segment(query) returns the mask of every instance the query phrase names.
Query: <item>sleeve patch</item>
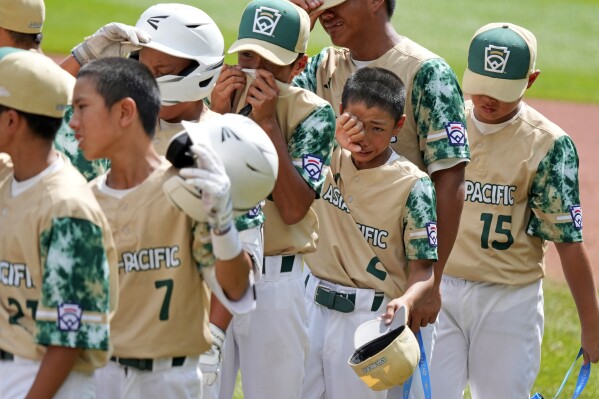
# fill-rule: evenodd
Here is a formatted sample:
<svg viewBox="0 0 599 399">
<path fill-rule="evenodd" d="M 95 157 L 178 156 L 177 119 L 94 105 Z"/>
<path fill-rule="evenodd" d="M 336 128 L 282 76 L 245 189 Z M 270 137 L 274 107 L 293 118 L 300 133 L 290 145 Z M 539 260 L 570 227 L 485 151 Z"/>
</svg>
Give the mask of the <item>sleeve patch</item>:
<svg viewBox="0 0 599 399">
<path fill-rule="evenodd" d="M 572 218 L 572 222 L 575 229 L 578 230 L 582 230 L 583 225 L 582 220 L 582 210 L 580 205 L 574 205 L 570 206 L 570 213 Z"/>
<path fill-rule="evenodd" d="M 307 173 L 312 180 L 319 180 L 321 176 L 323 168 L 323 162 L 321 158 L 314 155 L 310 155 L 306 154 L 308 155 L 303 155 L 302 160 L 302 167 Z"/>
<path fill-rule="evenodd" d="M 79 304 L 61 303 L 57 306 L 58 318 L 57 323 L 60 331 L 79 331 L 81 325 L 82 313 L 82 309 Z"/>
<path fill-rule="evenodd" d="M 426 230 L 429 243 L 430 247 L 437 247 L 437 226 L 435 222 L 430 222 L 426 224 Z"/>
<path fill-rule="evenodd" d="M 445 124 L 445 128 L 450 145 L 455 146 L 465 146 L 466 140 L 466 133 L 464 125 L 462 122 L 448 122 Z"/>
</svg>

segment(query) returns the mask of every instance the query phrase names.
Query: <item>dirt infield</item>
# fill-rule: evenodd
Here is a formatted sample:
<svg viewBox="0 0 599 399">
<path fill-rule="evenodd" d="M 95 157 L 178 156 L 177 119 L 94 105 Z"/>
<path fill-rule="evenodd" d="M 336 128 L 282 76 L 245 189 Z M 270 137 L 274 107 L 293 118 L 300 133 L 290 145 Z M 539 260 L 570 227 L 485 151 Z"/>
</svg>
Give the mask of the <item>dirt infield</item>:
<svg viewBox="0 0 599 399">
<path fill-rule="evenodd" d="M 526 102 L 557 124 L 571 136 L 576 145 L 579 154 L 580 168 L 579 174 L 581 191 L 581 201 L 583 208 L 583 226 L 585 244 L 589 252 L 595 273 L 595 281 L 599 284 L 599 207 L 594 205 L 594 199 L 599 197 L 599 163 L 596 170 L 592 159 L 596 158 L 599 162 L 599 137 L 595 137 L 596 126 L 599 126 L 599 105 L 591 105 L 538 100 L 527 100 Z M 550 243 L 548 255 L 546 260 L 548 277 L 560 281 L 564 280 L 560 261 L 554 246 Z"/>
</svg>

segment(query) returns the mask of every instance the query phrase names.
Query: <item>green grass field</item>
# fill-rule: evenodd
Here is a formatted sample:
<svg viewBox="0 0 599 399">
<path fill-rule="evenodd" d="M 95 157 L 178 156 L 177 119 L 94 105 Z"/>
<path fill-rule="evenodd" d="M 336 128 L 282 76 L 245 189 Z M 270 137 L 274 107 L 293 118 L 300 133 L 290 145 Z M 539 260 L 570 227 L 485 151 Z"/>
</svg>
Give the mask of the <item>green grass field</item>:
<svg viewBox="0 0 599 399">
<path fill-rule="evenodd" d="M 454 69 L 461 81 L 469 39 L 477 28 L 489 22 L 508 21 L 525 26 L 535 33 L 539 42 L 538 66 L 542 71 L 541 77 L 527 95 L 537 98 L 599 103 L 599 25 L 595 22 L 599 13 L 599 0 L 508 0 L 500 1 L 432 0 L 426 1 L 400 0 L 393 21 L 399 32 L 422 44 L 445 58 Z M 46 0 L 47 20 L 44 29 L 44 52 L 66 54 L 72 47 L 105 23 L 116 21 L 134 25 L 142 11 L 158 1 L 144 0 Z M 567 287 L 547 281 L 545 285 L 546 324 L 541 368 L 533 392 L 539 391 L 549 398 L 555 394 L 578 349 L 580 333 L 577 314 Z M 246 0 L 179 1 L 199 7 L 212 16 L 222 30 L 227 48 L 235 41 L 237 26 Z M 594 366 L 590 380 L 582 398 L 599 398 L 599 371 Z M 318 26 L 311 37 L 309 53 L 313 54 L 329 43 L 328 38 Z M 571 397 L 576 378 L 574 374 L 561 397 Z M 235 63 L 234 57 L 227 55 L 227 62 Z M 243 398 L 239 389 L 234 399 Z"/>
<path fill-rule="evenodd" d="M 508 21 L 525 26 L 535 33 L 539 42 L 538 66 L 542 72 L 541 77 L 528 93 L 529 97 L 599 103 L 599 24 L 595 22 L 599 13 L 599 0 L 479 0 L 430 0 L 426 1 L 400 0 L 393 21 L 399 32 L 417 41 L 445 58 L 454 69 L 460 79 L 464 70 L 468 44 L 471 36 L 481 26 L 489 22 Z M 47 19 L 44 29 L 45 35 L 43 49 L 49 53 L 66 53 L 78 42 L 104 24 L 113 21 L 134 24 L 145 9 L 158 1 L 146 0 L 46 0 L 47 10 Z M 206 0 L 198 1 L 180 0 L 180 2 L 197 6 L 211 15 L 223 32 L 226 47 L 230 46 L 236 38 L 237 26 L 247 0 Z M 318 25 L 310 39 L 310 54 L 329 44 L 328 38 Z M 228 56 L 227 62 L 235 62 L 234 57 Z"/>
</svg>

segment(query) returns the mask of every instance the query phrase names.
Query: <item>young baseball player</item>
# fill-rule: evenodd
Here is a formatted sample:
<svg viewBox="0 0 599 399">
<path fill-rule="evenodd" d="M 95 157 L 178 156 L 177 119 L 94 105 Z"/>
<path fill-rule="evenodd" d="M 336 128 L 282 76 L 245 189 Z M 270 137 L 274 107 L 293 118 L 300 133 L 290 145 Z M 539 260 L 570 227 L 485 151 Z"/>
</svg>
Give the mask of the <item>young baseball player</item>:
<svg viewBox="0 0 599 399">
<path fill-rule="evenodd" d="M 539 369 L 544 319 L 542 280 L 544 276 L 544 254 L 549 240 L 554 242 L 561 259 L 563 270 L 577 308 L 581 325 L 581 343 L 586 363 L 599 361 L 599 307 L 589 258 L 582 240 L 582 215 L 578 184 L 578 158 L 574 144 L 566 133 L 523 101 L 523 94 L 537 79 L 540 72 L 536 67 L 537 43 L 534 35 L 522 27 L 509 23 L 492 23 L 479 28 L 470 42 L 467 67 L 463 80 L 464 91 L 473 97 L 465 104 L 473 161 L 466 169 L 466 199 L 459 235 L 447 264 L 441 287 L 443 300 L 431 372 L 433 392 L 443 392 L 444 399 L 462 398 L 465 386 L 469 382 L 473 398 L 528 398 Z"/>
<path fill-rule="evenodd" d="M 257 280 L 257 310 L 249 314 L 235 317 L 228 330 L 224 352 L 221 398 L 232 398 L 237 371 L 240 367 L 245 398 L 299 398 L 308 343 L 302 276 L 303 255 L 314 251 L 316 246 L 318 222 L 314 211 L 310 208 L 315 198 L 319 198 L 329 162 L 334 138 L 334 112 L 330 104 L 308 91 L 290 86 L 291 79 L 302 70 L 308 60 L 305 55 L 310 29 L 309 17 L 302 9 L 285 0 L 254 0 L 245 7 L 239 27 L 238 40 L 229 48 L 229 53 L 237 53 L 239 65 L 223 68 L 211 97 L 211 109 L 221 113 L 252 109 L 249 116 L 265 130 L 274 144 L 279 157 L 278 179 L 272 194 L 266 201 L 264 208 L 265 257 L 262 276 Z"/>
<path fill-rule="evenodd" d="M 52 144 L 72 95 L 74 79 L 48 58 L 39 53 L 4 46 L 0 51 L 0 154 L 0 173 L 0 396 L 7 399 L 36 398 L 93 398 L 95 389 L 93 371 L 109 360 L 109 319 L 115 308 L 118 290 L 116 252 L 108 222 L 86 181 L 63 155 L 54 150 Z"/>
<path fill-rule="evenodd" d="M 326 397 L 345 398 L 386 398 L 387 391 L 373 391 L 359 379 L 351 368 L 343 366 L 355 351 L 353 333 L 359 325 L 384 313 L 389 323 L 397 307 L 404 305 L 408 312 L 428 295 L 433 283 L 432 264 L 437 258 L 435 199 L 434 188 L 430 178 L 415 165 L 392 150 L 389 144 L 398 133 L 406 118 L 403 114 L 406 91 L 400 79 L 390 71 L 380 68 L 363 68 L 350 75 L 345 85 L 341 99 L 341 114 L 337 120 L 337 130 L 351 130 L 360 120 L 366 133 L 360 143 L 360 151 L 350 152 L 339 147 L 334 151 L 321 198 L 315 201 L 314 207 L 319 221 L 319 240 L 317 252 L 305 255 L 311 271 L 307 276 L 305 298 L 309 322 L 310 350 L 301 397 L 305 399 Z M 432 326 L 421 329 L 423 334 L 433 334 Z"/>
<path fill-rule="evenodd" d="M 29 50 L 41 51 L 42 29 L 45 17 L 45 6 L 43 0 L 0 0 L 0 47 L 14 47 Z M 86 161 L 78 148 L 73 132 L 67 127 L 72 111 L 69 106 L 65 112 L 64 121 L 55 137 L 55 147 L 60 151 L 65 154 L 74 166 L 89 180 L 102 173 L 106 170 L 107 165 L 106 160 Z"/>
<path fill-rule="evenodd" d="M 170 137 L 184 129 L 180 121 L 204 121 L 218 114 L 205 107 L 203 99 L 209 95 L 215 84 L 223 64 L 224 56 L 224 40 L 219 29 L 213 20 L 204 12 L 198 8 L 183 4 L 167 3 L 152 6 L 142 13 L 134 27 L 118 23 L 110 23 L 98 30 L 95 34 L 73 49 L 73 54 L 60 65 L 75 75 L 81 66 L 93 59 L 111 56 L 127 56 L 133 49 L 133 56 L 149 68 L 157 80 L 161 93 L 161 105 L 158 128 L 153 138 L 153 143 L 159 155 L 165 155 Z M 214 344 L 209 353 L 200 358 L 205 384 L 214 383 L 220 360 L 220 345 L 224 340 L 224 335 L 231 317 L 218 317 L 218 313 L 226 313 L 225 309 L 219 306 L 217 300 L 213 298 L 210 305 L 221 309 L 215 311 L 215 317 L 210 327 Z M 265 216 L 259 210 L 236 219 L 237 228 L 243 230 L 262 225 Z M 132 47 L 126 42 L 138 44 Z"/>
<path fill-rule="evenodd" d="M 327 47 L 315 56 L 311 57 L 305 70 L 294 80 L 294 84 L 314 92 L 331 103 L 337 112 L 345 82 L 351 73 L 365 66 L 386 68 L 397 74 L 406 86 L 407 92 L 405 110 L 406 120 L 397 138 L 391 145 L 396 152 L 404 156 L 430 175 L 436 188 L 439 243 L 438 252 L 439 260 L 435 264 L 435 285 L 429 300 L 411 311 L 412 320 L 424 326 L 435 321 L 440 308 L 439 284 L 444 266 L 456 236 L 463 202 L 464 168 L 470 157 L 465 126 L 463 97 L 455 74 L 442 58 L 404 36 L 397 33 L 391 21 L 396 5 L 396 0 L 292 0 L 310 12 L 314 23 L 317 17 L 335 47 Z M 344 148 L 357 151 L 356 143 L 364 134 L 359 128 L 337 136 L 337 142 Z"/>
<path fill-rule="evenodd" d="M 210 348 L 211 339 L 208 324 L 209 293 L 206 284 L 232 312 L 247 312 L 255 306 L 252 288 L 249 283 L 255 259 L 262 258 L 261 233 L 258 227 L 239 233 L 233 222 L 230 198 L 230 183 L 219 157 L 207 147 L 191 147 L 201 167 L 181 170 L 181 174 L 204 194 L 197 206 L 204 206 L 206 213 L 213 216 L 208 223 L 195 222 L 171 203 L 162 189 L 163 182 L 179 173 L 151 146 L 160 107 L 160 94 L 155 78 L 146 66 L 134 60 L 121 58 L 105 58 L 89 63 L 79 71 L 74 94 L 74 113 L 71 123 L 86 157 L 91 159 L 108 158 L 112 169 L 92 182 L 94 192 L 106 214 L 114 232 L 119 261 L 120 305 L 111 324 L 114 347 L 113 357 L 106 368 L 99 371 L 98 396 L 104 398 L 148 397 L 153 398 L 196 398 L 202 396 L 202 381 L 198 361 L 199 355 Z"/>
</svg>

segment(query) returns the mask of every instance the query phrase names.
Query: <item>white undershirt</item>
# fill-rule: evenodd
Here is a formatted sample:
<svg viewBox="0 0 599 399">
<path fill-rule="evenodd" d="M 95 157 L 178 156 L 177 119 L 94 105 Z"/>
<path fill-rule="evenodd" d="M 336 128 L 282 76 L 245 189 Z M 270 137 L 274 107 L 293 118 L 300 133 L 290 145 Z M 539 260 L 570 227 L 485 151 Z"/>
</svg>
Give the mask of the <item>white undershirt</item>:
<svg viewBox="0 0 599 399">
<path fill-rule="evenodd" d="M 360 69 L 368 66 L 374 61 L 361 61 L 353 59 L 350 55 L 350 58 L 351 62 L 355 65 L 357 69 Z"/>
<path fill-rule="evenodd" d="M 14 179 L 14 175 L 11 184 L 11 194 L 13 198 L 17 197 L 27 190 L 32 187 L 40 181 L 46 176 L 50 174 L 58 171 L 64 167 L 65 163 L 62 157 L 58 156 L 56 160 L 52 162 L 49 166 L 40 173 L 35 176 L 23 181 L 19 182 Z"/>
<path fill-rule="evenodd" d="M 100 176 L 97 179 L 96 185 L 99 191 L 109 196 L 114 198 L 121 199 L 125 196 L 139 187 L 139 185 L 128 189 L 124 189 L 120 190 L 118 189 L 114 189 L 108 186 L 106 182 L 108 173 Z"/>
<path fill-rule="evenodd" d="M 508 125 L 513 122 L 516 118 L 520 116 L 525 109 L 526 108 L 526 104 L 522 102 L 518 111 L 510 120 L 497 124 L 489 124 L 482 122 L 478 120 L 472 111 L 472 119 L 476 127 L 482 135 L 488 135 L 493 134 L 503 129 Z"/>
</svg>

